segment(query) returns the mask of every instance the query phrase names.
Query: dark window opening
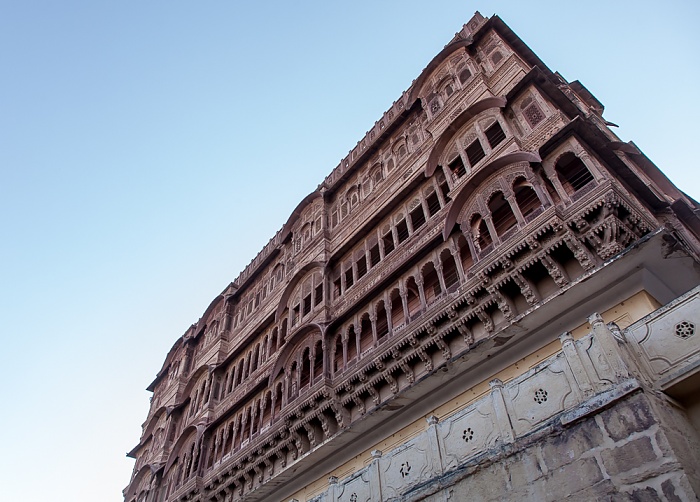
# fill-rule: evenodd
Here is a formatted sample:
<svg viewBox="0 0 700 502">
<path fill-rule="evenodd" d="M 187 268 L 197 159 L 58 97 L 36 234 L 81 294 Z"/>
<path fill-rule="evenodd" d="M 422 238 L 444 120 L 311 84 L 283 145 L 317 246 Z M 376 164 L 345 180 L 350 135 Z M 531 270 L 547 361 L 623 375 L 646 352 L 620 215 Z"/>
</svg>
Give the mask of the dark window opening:
<svg viewBox="0 0 700 502">
<path fill-rule="evenodd" d="M 584 187 L 593 180 L 593 177 L 588 169 L 582 161 L 572 153 L 567 153 L 558 161 L 555 168 L 563 187 L 567 192 L 570 195 Z"/>
<path fill-rule="evenodd" d="M 485 153 L 478 139 L 477 139 L 469 145 L 466 150 L 468 160 L 471 166 L 475 165 L 481 160 L 485 157 Z"/>
<path fill-rule="evenodd" d="M 441 191 L 446 202 L 448 202 L 452 199 L 448 196 L 450 190 L 446 180 L 442 180 L 442 181 L 439 185 L 439 187 Z"/>
<path fill-rule="evenodd" d="M 423 209 L 421 205 L 418 205 L 410 214 L 411 220 L 414 231 L 421 227 L 426 221 L 425 215 Z"/>
<path fill-rule="evenodd" d="M 426 201 L 428 206 L 429 215 L 432 217 L 441 209 L 439 199 L 436 193 L 432 192 L 428 197 Z"/>
<path fill-rule="evenodd" d="M 367 263 L 365 255 L 358 260 L 357 265 L 357 271 L 358 279 L 364 276 L 367 272 Z"/>
<path fill-rule="evenodd" d="M 406 221 L 405 218 L 398 223 L 397 228 L 397 232 L 398 240 L 399 244 L 403 242 L 409 237 L 409 233 Z"/>
<path fill-rule="evenodd" d="M 436 269 L 432 263 L 428 263 L 422 272 L 423 274 L 424 286 L 424 290 L 427 304 L 431 304 L 441 293 L 441 289 Z"/>
<path fill-rule="evenodd" d="M 323 284 L 319 284 L 315 289 L 315 293 L 314 304 L 317 306 L 323 303 Z"/>
<path fill-rule="evenodd" d="M 376 325 L 377 335 L 378 339 L 381 339 L 388 334 L 388 324 L 387 313 L 383 301 L 377 309 L 377 318 Z"/>
<path fill-rule="evenodd" d="M 379 245 L 375 244 L 370 250 L 370 263 L 372 267 L 373 267 L 379 263 L 381 258 L 380 255 Z"/>
<path fill-rule="evenodd" d="M 308 294 L 303 300 L 303 314 L 304 316 L 311 312 L 311 294 Z"/>
<path fill-rule="evenodd" d="M 466 175 L 466 169 L 463 162 L 461 157 L 457 156 L 456 158 L 451 161 L 448 165 L 449 168 L 456 177 L 460 178 Z"/>
<path fill-rule="evenodd" d="M 505 140 L 506 137 L 504 132 L 498 121 L 497 121 L 485 131 L 486 136 L 490 146 L 493 148 Z"/>
<path fill-rule="evenodd" d="M 514 193 L 517 204 L 523 216 L 527 219 L 529 215 L 541 207 L 539 199 L 533 188 L 525 183 L 525 179 L 521 179 L 516 181 L 514 188 Z"/>
<path fill-rule="evenodd" d="M 455 285 L 459 282 L 459 276 L 454 258 L 449 251 L 443 251 L 441 254 L 441 258 L 443 266 L 443 275 L 444 279 L 445 287 L 449 289 Z"/>
<path fill-rule="evenodd" d="M 373 344 L 373 340 L 372 325 L 370 319 L 367 317 L 363 317 L 361 321 L 360 328 L 360 352 L 363 353 L 367 351 Z"/>
<path fill-rule="evenodd" d="M 459 74 L 459 79 L 461 83 L 465 83 L 470 78 L 472 74 L 468 68 L 463 69 Z"/>
<path fill-rule="evenodd" d="M 497 235 L 501 238 L 510 229 L 515 226 L 517 222 L 515 216 L 509 203 L 501 192 L 499 192 L 490 199 L 488 206 L 492 215 L 492 219 Z"/>
<path fill-rule="evenodd" d="M 393 237 L 391 230 L 382 238 L 384 245 L 384 254 L 385 256 L 389 254 L 395 249 Z"/>
<path fill-rule="evenodd" d="M 292 313 L 292 317 L 291 324 L 294 325 L 296 324 L 299 317 L 300 310 L 300 306 L 298 303 L 293 309 Z"/>
<path fill-rule="evenodd" d="M 355 333 L 354 328 L 351 324 L 348 329 L 348 333 L 347 360 L 350 361 L 357 357 L 357 339 Z"/>
<path fill-rule="evenodd" d="M 354 282 L 352 281 L 354 280 L 353 276 L 353 272 L 352 268 L 349 268 L 345 273 L 345 284 L 346 290 L 352 286 Z"/>
<path fill-rule="evenodd" d="M 338 299 L 341 295 L 341 279 L 339 278 L 333 282 L 333 297 Z"/>
</svg>

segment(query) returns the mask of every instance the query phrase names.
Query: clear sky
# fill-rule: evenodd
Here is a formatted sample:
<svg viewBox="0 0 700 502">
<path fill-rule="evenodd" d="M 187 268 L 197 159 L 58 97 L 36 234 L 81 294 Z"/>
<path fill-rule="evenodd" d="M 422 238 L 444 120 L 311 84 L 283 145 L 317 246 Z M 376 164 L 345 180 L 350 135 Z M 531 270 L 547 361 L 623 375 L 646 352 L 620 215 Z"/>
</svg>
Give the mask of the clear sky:
<svg viewBox="0 0 700 502">
<path fill-rule="evenodd" d="M 0 0 L 0 319 L 2 323 L 0 354 L 1 437 L 0 480 L 3 501 L 120 502 L 134 463 L 124 454 L 137 444 L 149 404 L 146 387 L 153 379 L 172 345 L 285 222 L 297 203 L 317 186 L 478 8 L 486 16 L 496 13 L 553 69 L 569 80 L 579 80 L 606 105 L 605 118 L 621 126 L 616 131 L 624 141 L 633 140 L 683 190 L 700 200 L 697 158 L 699 105 L 700 1 L 640 1 L 412 1 L 297 2 Z"/>
</svg>

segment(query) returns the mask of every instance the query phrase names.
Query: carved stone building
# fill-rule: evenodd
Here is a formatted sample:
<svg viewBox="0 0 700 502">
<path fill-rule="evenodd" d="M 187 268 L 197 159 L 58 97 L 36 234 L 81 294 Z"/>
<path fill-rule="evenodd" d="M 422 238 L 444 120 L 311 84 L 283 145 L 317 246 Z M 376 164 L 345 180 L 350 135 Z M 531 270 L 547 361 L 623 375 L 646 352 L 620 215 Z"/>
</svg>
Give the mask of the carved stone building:
<svg viewBox="0 0 700 502">
<path fill-rule="evenodd" d="M 700 489 L 696 425 L 700 419 L 695 373 L 700 364 L 700 285 L 698 204 L 675 187 L 633 143 L 623 143 L 608 129 L 601 104 L 579 81 L 568 82 L 552 71 L 497 17 L 485 18 L 477 13 L 431 62 L 350 153 L 294 211 L 284 226 L 173 346 L 151 386 L 152 404 L 139 442 L 128 454 L 137 460 L 124 496 L 126 502 L 271 500 L 358 501 L 397 500 L 556 500 L 576 493 L 579 499 L 692 500 Z"/>
</svg>

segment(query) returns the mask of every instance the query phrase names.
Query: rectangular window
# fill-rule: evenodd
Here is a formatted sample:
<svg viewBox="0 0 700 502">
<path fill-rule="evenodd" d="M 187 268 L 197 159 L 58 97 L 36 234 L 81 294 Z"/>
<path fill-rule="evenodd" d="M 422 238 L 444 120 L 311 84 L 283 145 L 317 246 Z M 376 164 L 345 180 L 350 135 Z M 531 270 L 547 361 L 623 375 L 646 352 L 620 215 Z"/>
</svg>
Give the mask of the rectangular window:
<svg viewBox="0 0 700 502">
<path fill-rule="evenodd" d="M 409 233 L 405 219 L 399 222 L 397 226 L 397 235 L 399 244 L 403 242 L 409 237 Z"/>
<path fill-rule="evenodd" d="M 423 210 L 422 205 L 418 205 L 410 214 L 411 220 L 414 231 L 421 227 L 426 221 L 425 215 Z"/>
<path fill-rule="evenodd" d="M 316 306 L 322 304 L 323 302 L 323 284 L 319 284 L 315 289 L 315 294 L 314 303 Z"/>
<path fill-rule="evenodd" d="M 442 193 L 445 200 L 445 201 L 449 202 L 451 199 L 448 194 L 450 190 L 448 184 L 446 180 L 444 180 L 440 183 L 439 187 Z"/>
<path fill-rule="evenodd" d="M 432 192 L 428 197 L 426 201 L 428 206 L 429 215 L 432 217 L 441 209 L 439 199 L 436 192 Z"/>
<path fill-rule="evenodd" d="M 380 255 L 379 245 L 375 244 L 370 250 L 370 262 L 372 267 L 373 267 L 379 263 L 381 258 Z"/>
<path fill-rule="evenodd" d="M 469 145 L 466 150 L 468 160 L 471 166 L 475 165 L 481 160 L 485 157 L 484 151 L 478 139 L 477 139 Z"/>
<path fill-rule="evenodd" d="M 340 277 L 333 282 L 333 297 L 336 299 L 340 297 L 341 295 L 341 282 Z"/>
<path fill-rule="evenodd" d="M 506 136 L 498 121 L 497 121 L 485 131 L 486 136 L 490 146 L 493 148 L 505 140 Z"/>
<path fill-rule="evenodd" d="M 357 269 L 358 279 L 364 276 L 367 272 L 367 263 L 365 255 L 358 260 L 357 265 Z"/>
<path fill-rule="evenodd" d="M 353 279 L 354 281 L 352 267 L 350 267 L 345 273 L 345 284 L 346 290 L 350 288 L 353 284 Z"/>
<path fill-rule="evenodd" d="M 451 161 L 448 165 L 449 168 L 456 177 L 460 178 L 466 175 L 466 169 L 462 160 L 459 154 L 456 158 Z"/>
<path fill-rule="evenodd" d="M 395 249 L 393 237 L 391 230 L 387 233 L 387 234 L 383 236 L 382 240 L 384 244 L 384 255 L 386 256 L 390 253 Z"/>
<path fill-rule="evenodd" d="M 311 294 L 308 294 L 303 300 L 303 316 L 307 315 L 311 310 Z"/>
<path fill-rule="evenodd" d="M 298 304 L 293 308 L 292 312 L 291 321 L 291 325 L 293 326 L 296 324 L 299 317 L 300 309 L 300 305 Z"/>
</svg>

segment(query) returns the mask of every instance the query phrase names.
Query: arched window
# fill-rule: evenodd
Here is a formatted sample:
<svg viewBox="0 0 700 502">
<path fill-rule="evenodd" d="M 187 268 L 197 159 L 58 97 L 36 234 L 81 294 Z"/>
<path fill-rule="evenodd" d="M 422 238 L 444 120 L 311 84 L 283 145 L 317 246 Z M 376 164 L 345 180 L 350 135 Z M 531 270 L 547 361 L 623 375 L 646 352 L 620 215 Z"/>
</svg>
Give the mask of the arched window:
<svg viewBox="0 0 700 502">
<path fill-rule="evenodd" d="M 275 387 L 275 399 L 274 410 L 275 416 L 280 412 L 282 407 L 283 391 L 283 386 L 282 382 L 278 382 Z"/>
<path fill-rule="evenodd" d="M 275 353 L 278 347 L 278 330 L 275 326 L 272 331 L 270 343 L 270 347 L 269 354 L 271 355 Z"/>
<path fill-rule="evenodd" d="M 449 290 L 458 284 L 459 280 L 459 276 L 454 258 L 448 249 L 444 249 L 440 254 L 443 270 L 442 269 L 445 286 Z"/>
<path fill-rule="evenodd" d="M 473 265 L 473 259 L 470 248 L 466 239 L 463 235 L 459 235 L 457 239 L 457 243 L 462 263 L 462 267 L 465 274 L 466 275 Z"/>
<path fill-rule="evenodd" d="M 323 371 L 324 361 L 322 343 L 319 339 L 316 343 L 314 347 L 314 355 L 313 378 L 314 383 L 323 377 Z"/>
<path fill-rule="evenodd" d="M 262 414 L 262 420 L 263 426 L 271 424 L 272 410 L 272 394 L 269 390 L 265 395 L 264 402 L 264 408 Z"/>
<path fill-rule="evenodd" d="M 377 335 L 378 341 L 385 337 L 388 333 L 388 321 L 386 308 L 383 300 L 378 302 L 376 307 L 377 317 L 376 325 Z"/>
<path fill-rule="evenodd" d="M 417 285 L 414 277 L 409 277 L 406 284 L 407 296 L 407 305 L 408 309 L 409 319 L 414 319 L 420 312 L 421 308 L 421 304 Z"/>
<path fill-rule="evenodd" d="M 519 177 L 514 182 L 513 189 L 517 205 L 523 217 L 527 220 L 529 216 L 534 214 L 536 210 L 542 206 L 536 193 L 530 184 L 526 180 L 524 177 Z"/>
<path fill-rule="evenodd" d="M 479 214 L 475 214 L 472 218 L 470 225 L 475 244 L 477 245 L 479 251 L 484 251 L 493 242 L 489 232 L 487 224 Z"/>
<path fill-rule="evenodd" d="M 257 369 L 259 357 L 259 353 L 260 345 L 258 344 L 257 343 L 254 349 L 251 361 L 251 366 L 250 373 L 252 373 Z"/>
<path fill-rule="evenodd" d="M 392 290 L 390 295 L 391 305 L 391 314 L 392 326 L 394 330 L 401 326 L 405 323 L 405 319 L 403 307 L 403 303 L 398 288 Z"/>
<path fill-rule="evenodd" d="M 572 195 L 593 181 L 593 177 L 591 173 L 582 161 L 572 153 L 568 152 L 561 157 L 557 162 L 555 168 L 558 178 L 568 195 Z"/>
<path fill-rule="evenodd" d="M 288 393 L 290 399 L 297 396 L 298 389 L 297 384 L 298 386 L 298 369 L 297 362 L 293 361 L 290 368 L 289 395 Z"/>
<path fill-rule="evenodd" d="M 348 362 L 357 359 L 357 340 L 355 330 L 352 324 L 348 328 L 348 335 L 347 358 Z"/>
<path fill-rule="evenodd" d="M 436 270 L 432 262 L 428 262 L 423 268 L 422 272 L 426 302 L 429 305 L 434 302 L 437 298 L 442 293 L 438 275 Z"/>
<path fill-rule="evenodd" d="M 360 349 L 361 353 L 363 353 L 370 349 L 373 343 L 372 325 L 369 316 L 366 312 L 361 318 L 360 327 Z"/>
<path fill-rule="evenodd" d="M 500 238 L 509 230 L 518 224 L 514 214 L 508 202 L 505 198 L 502 192 L 496 192 L 489 200 L 488 206 L 492 216 L 492 220 L 497 234 Z"/>
<path fill-rule="evenodd" d="M 333 366 L 333 370 L 334 374 L 339 372 L 343 369 L 344 365 L 343 358 L 343 350 L 342 337 L 339 333 L 335 338 L 334 349 Z"/>
<path fill-rule="evenodd" d="M 311 368 L 311 360 L 310 351 L 308 347 L 304 349 L 302 354 L 300 384 L 300 389 L 310 384 Z"/>
</svg>

